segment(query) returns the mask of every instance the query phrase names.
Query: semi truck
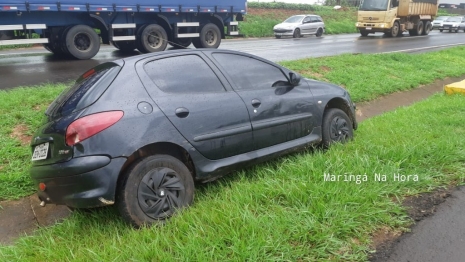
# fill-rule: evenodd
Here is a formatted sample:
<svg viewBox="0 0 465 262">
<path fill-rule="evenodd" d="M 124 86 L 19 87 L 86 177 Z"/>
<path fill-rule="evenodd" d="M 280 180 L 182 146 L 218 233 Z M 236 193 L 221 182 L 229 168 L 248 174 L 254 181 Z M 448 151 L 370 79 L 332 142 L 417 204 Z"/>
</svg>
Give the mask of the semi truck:
<svg viewBox="0 0 465 262">
<path fill-rule="evenodd" d="M 143 53 L 161 51 L 165 50 L 168 44 L 176 48 L 184 48 L 192 44 L 197 48 L 217 48 L 226 35 L 238 35 L 238 21 L 242 21 L 247 10 L 246 0 L 134 0 L 128 1 L 116 0 L 0 0 L 0 45 L 43 44 L 45 48 L 54 54 L 62 56 L 67 56 L 77 59 L 90 59 L 98 53 L 101 44 L 112 44 L 123 52 L 131 52 L 136 49 Z"/>
<path fill-rule="evenodd" d="M 368 36 L 369 33 L 382 32 L 388 36 L 397 37 L 408 31 L 410 35 L 414 36 L 421 35 L 428 35 L 432 28 L 432 22 L 437 14 L 438 8 L 438 0 L 362 0 L 357 13 L 357 21 L 356 26 L 362 37 Z"/>
</svg>

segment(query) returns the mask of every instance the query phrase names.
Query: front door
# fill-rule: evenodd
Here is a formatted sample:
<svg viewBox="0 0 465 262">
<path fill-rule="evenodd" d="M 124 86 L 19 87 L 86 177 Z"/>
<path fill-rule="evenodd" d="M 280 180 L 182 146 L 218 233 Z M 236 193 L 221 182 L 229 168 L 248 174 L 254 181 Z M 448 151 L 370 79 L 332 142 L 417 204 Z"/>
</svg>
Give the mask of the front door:
<svg viewBox="0 0 465 262">
<path fill-rule="evenodd" d="M 281 68 L 273 64 L 252 57 L 236 54 L 231 54 L 216 52 L 212 56 L 224 70 L 232 83 L 234 88 L 244 102 L 248 110 L 252 124 L 255 149 L 259 149 L 264 148 L 296 139 L 309 135 L 312 131 L 314 126 L 314 112 L 313 99 L 307 83 L 303 83 L 297 86 L 291 86 Z"/>
</svg>

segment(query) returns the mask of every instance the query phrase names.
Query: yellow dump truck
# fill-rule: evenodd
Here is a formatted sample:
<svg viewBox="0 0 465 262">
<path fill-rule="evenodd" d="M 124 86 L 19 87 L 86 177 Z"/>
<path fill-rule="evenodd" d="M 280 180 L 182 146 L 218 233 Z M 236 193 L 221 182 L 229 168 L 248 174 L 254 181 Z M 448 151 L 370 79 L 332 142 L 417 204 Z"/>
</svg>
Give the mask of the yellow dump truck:
<svg viewBox="0 0 465 262">
<path fill-rule="evenodd" d="M 438 8 L 438 0 L 362 0 L 358 12 L 358 18 L 356 26 L 362 36 L 366 36 L 371 33 L 382 32 L 389 36 L 397 37 L 402 35 L 402 33 L 408 31 L 410 35 L 414 36 L 421 35 L 428 35 L 431 30 L 432 26 L 431 22 L 437 14 Z"/>
</svg>

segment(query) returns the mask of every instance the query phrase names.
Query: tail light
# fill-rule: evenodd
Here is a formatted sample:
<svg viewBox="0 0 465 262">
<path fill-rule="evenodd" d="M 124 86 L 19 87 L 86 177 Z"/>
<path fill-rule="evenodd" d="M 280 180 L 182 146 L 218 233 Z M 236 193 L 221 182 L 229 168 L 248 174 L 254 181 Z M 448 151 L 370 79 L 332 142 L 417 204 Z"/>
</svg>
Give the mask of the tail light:
<svg viewBox="0 0 465 262">
<path fill-rule="evenodd" d="M 123 111 L 109 111 L 85 116 L 76 120 L 70 124 L 67 128 L 66 133 L 66 143 L 68 146 L 72 146 L 102 131 L 113 125 L 119 121 L 124 115 Z"/>
</svg>

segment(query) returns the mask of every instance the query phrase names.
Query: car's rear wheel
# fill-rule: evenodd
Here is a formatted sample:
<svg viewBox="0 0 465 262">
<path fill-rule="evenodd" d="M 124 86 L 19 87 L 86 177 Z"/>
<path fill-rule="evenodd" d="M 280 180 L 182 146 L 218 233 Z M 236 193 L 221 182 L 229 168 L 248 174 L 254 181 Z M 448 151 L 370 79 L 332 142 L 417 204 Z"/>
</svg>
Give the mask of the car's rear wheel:
<svg viewBox="0 0 465 262">
<path fill-rule="evenodd" d="M 339 109 L 335 108 L 331 108 L 326 110 L 323 117 L 322 130 L 322 146 L 327 149 L 331 144 L 336 143 L 345 143 L 353 138 L 353 126 L 352 122 L 348 116 L 345 112 Z"/>
<path fill-rule="evenodd" d="M 321 37 L 323 34 L 323 30 L 324 29 L 320 28 L 317 30 L 316 37 Z"/>
<path fill-rule="evenodd" d="M 116 205 L 123 218 L 134 226 L 139 227 L 143 225 L 149 225 L 158 222 L 162 222 L 173 215 L 178 210 L 188 206 L 192 203 L 194 196 L 194 183 L 191 174 L 186 166 L 179 160 L 169 155 L 157 155 L 144 158 L 138 161 L 127 170 L 120 181 L 118 186 L 117 199 Z"/>
<path fill-rule="evenodd" d="M 294 30 L 293 37 L 294 38 L 299 38 L 300 36 L 300 30 L 301 29 L 297 28 Z"/>
</svg>

